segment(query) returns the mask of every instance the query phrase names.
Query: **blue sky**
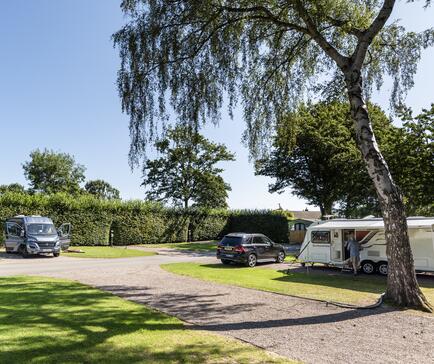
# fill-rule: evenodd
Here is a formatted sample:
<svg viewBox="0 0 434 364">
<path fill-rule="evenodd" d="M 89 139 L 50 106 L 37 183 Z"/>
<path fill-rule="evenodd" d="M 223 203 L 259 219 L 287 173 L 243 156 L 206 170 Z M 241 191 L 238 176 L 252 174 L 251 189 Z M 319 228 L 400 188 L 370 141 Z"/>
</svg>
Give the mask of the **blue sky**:
<svg viewBox="0 0 434 364">
<path fill-rule="evenodd" d="M 0 184 L 18 182 L 26 185 L 21 164 L 26 161 L 31 150 L 38 148 L 47 148 L 72 154 L 78 162 L 85 165 L 87 179 L 103 178 L 120 190 L 123 198 L 144 198 L 144 190 L 140 185 L 142 176 L 139 170 L 131 172 L 127 157 L 129 145 L 128 118 L 121 113 L 115 82 L 119 61 L 110 39 L 111 34 L 122 26 L 124 19 L 119 8 L 120 0 L 0 0 L 0 179 Z M 241 143 L 241 135 L 245 127 L 240 110 L 236 110 L 234 121 L 224 114 L 219 127 L 208 126 L 204 132 L 212 140 L 226 144 L 230 150 L 236 153 L 237 161 L 223 164 L 225 179 L 232 185 L 232 192 L 228 195 L 230 208 L 277 208 L 279 203 L 285 208 L 294 210 L 306 208 L 306 202 L 293 196 L 288 191 L 281 195 L 268 193 L 267 185 L 271 181 L 264 177 L 256 177 L 248 160 L 248 153 Z M 434 49 L 429 49 L 423 53 L 414 87 L 407 99 L 407 104 L 417 111 L 434 101 L 432 88 L 434 84 Z M 434 6 L 426 10 L 422 10 L 422 2 L 410 4 L 400 0 L 393 18 L 402 18 L 401 23 L 413 30 L 421 30 L 434 25 Z M 386 108 L 388 104 L 388 84 L 373 99 Z"/>
</svg>

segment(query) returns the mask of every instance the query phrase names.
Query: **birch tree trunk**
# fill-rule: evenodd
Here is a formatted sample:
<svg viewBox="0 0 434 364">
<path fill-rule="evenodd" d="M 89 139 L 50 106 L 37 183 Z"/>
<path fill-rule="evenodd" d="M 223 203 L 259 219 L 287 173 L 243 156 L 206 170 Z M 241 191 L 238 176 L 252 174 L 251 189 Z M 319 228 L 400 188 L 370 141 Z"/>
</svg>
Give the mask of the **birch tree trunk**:
<svg viewBox="0 0 434 364">
<path fill-rule="evenodd" d="M 385 229 L 386 247 L 388 262 L 388 270 L 386 296 L 386 300 L 395 305 L 403 307 L 413 307 L 432 312 L 432 308 L 420 289 L 416 277 L 413 258 L 408 236 L 407 223 L 402 196 L 391 175 L 387 164 L 378 147 L 362 92 L 362 79 L 360 71 L 355 70 L 345 72 L 345 79 L 351 108 L 351 112 L 356 132 L 357 143 L 367 168 L 368 173 L 374 184 L 382 211 Z"/>
</svg>

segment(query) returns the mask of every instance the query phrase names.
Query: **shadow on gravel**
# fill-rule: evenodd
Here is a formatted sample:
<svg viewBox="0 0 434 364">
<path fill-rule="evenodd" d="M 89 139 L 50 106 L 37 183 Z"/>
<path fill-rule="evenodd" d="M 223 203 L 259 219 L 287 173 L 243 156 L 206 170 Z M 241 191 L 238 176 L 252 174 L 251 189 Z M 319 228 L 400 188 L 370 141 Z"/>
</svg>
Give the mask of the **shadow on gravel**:
<svg viewBox="0 0 434 364">
<path fill-rule="evenodd" d="M 291 318 L 274 320 L 258 321 L 247 321 L 232 323 L 218 324 L 196 325 L 193 327 L 196 329 L 214 331 L 228 331 L 245 330 L 270 328 L 287 327 L 333 323 L 355 319 L 370 316 L 383 314 L 394 311 L 392 308 L 378 308 L 380 309 L 366 310 L 351 310 L 323 315 L 302 317 L 298 318 Z"/>
<path fill-rule="evenodd" d="M 6 253 L 5 251 L 1 251 L 0 254 L 0 259 L 19 260 L 20 260 L 24 259 L 20 254 L 14 253 Z M 32 255 L 25 259 L 51 259 L 53 258 L 53 256 L 41 255 L 40 255 Z"/>
<path fill-rule="evenodd" d="M 255 309 L 261 303 L 249 304 L 234 304 L 226 305 L 221 303 L 221 297 L 227 296 L 224 294 L 199 294 L 197 295 L 189 294 L 169 293 L 156 295 L 148 292 L 150 288 L 137 286 L 107 285 L 109 286 L 96 286 L 102 290 L 107 291 L 120 297 L 139 303 L 145 303 L 161 310 L 177 316 L 185 320 L 205 319 L 210 320 L 214 320 L 223 318 L 241 311 L 245 312 L 249 312 Z"/>
</svg>

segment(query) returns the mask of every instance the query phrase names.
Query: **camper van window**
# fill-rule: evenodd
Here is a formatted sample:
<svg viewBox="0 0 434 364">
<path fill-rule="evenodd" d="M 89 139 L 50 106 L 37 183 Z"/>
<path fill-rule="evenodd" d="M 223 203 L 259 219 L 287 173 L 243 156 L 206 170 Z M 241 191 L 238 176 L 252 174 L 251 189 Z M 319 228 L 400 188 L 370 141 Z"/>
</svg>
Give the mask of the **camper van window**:
<svg viewBox="0 0 434 364">
<path fill-rule="evenodd" d="M 314 244 L 330 244 L 330 232 L 328 231 L 313 231 L 312 234 L 311 242 Z"/>
</svg>

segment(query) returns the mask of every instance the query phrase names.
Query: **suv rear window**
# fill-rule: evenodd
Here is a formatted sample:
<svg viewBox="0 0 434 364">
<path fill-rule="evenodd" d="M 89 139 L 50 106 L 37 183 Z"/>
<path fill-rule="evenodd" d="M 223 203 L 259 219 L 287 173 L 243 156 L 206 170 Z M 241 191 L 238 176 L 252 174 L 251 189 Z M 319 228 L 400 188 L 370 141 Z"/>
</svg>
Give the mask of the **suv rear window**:
<svg viewBox="0 0 434 364">
<path fill-rule="evenodd" d="M 243 238 L 238 236 L 226 236 L 221 240 L 220 245 L 225 246 L 234 246 L 241 245 L 243 241 Z"/>
</svg>

